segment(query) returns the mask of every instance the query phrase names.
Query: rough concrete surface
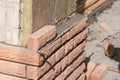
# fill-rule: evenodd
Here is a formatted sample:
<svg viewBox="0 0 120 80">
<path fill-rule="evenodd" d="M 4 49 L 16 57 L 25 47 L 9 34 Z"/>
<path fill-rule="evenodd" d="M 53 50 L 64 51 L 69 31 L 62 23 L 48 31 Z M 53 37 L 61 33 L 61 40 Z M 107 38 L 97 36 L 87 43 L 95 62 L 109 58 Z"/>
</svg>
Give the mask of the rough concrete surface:
<svg viewBox="0 0 120 80">
<path fill-rule="evenodd" d="M 12 44 L 18 45 L 19 43 L 20 26 L 19 27 L 20 22 L 20 18 L 19 14 L 21 13 L 19 13 L 20 7 L 20 0 L 0 0 L 0 41 L 2 41 Z"/>
<path fill-rule="evenodd" d="M 105 10 L 94 18 L 97 18 L 94 20 L 97 20 L 88 27 L 89 29 L 89 35 L 88 35 L 86 48 L 87 60 L 89 60 L 96 63 L 102 63 L 106 64 L 111 67 L 118 69 L 120 69 L 120 5 L 119 7 L 120 3 L 120 0 L 116 0 L 111 6 L 111 8 Z M 103 47 L 103 43 L 102 41 L 107 38 L 113 41 L 114 43 L 115 48 L 117 52 L 116 53 L 114 57 L 110 58 L 106 56 L 105 55 Z M 106 76 L 105 76 L 103 80 L 120 80 L 120 73 L 110 72 L 110 70 Z M 109 25 L 109 26 L 112 30 L 112 32 L 107 32 L 101 29 L 100 27 L 100 23 L 101 23 L 103 22 Z"/>
</svg>

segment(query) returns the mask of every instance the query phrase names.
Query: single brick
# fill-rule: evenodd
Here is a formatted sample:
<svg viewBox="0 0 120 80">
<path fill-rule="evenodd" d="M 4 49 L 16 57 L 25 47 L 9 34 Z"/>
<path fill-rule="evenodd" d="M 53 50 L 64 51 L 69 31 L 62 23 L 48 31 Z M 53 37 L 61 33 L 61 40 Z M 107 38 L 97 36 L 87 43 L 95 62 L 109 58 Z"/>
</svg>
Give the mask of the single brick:
<svg viewBox="0 0 120 80">
<path fill-rule="evenodd" d="M 62 37 L 62 42 L 63 44 L 70 39 L 70 35 L 68 31 L 67 33 L 65 33 Z"/>
<path fill-rule="evenodd" d="M 28 43 L 27 47 L 32 50 L 37 50 L 43 46 L 49 41 L 53 39 L 56 35 L 56 27 L 55 26 L 47 25 L 37 31 L 31 34 L 28 38 Z"/>
<path fill-rule="evenodd" d="M 66 55 L 66 57 L 62 59 L 63 60 L 59 62 L 60 66 L 62 70 L 68 65 L 68 57 Z"/>
<path fill-rule="evenodd" d="M 44 74 L 52 67 L 49 63 L 45 63 L 42 67 L 40 67 L 38 71 L 39 71 L 39 77 L 40 77 Z"/>
<path fill-rule="evenodd" d="M 57 62 L 65 56 L 65 49 L 63 45 L 60 49 L 55 52 L 56 58 L 56 62 Z"/>
<path fill-rule="evenodd" d="M 39 76 L 40 77 L 48 71 L 51 67 L 52 66 L 48 63 L 45 63 L 44 65 L 40 67 L 30 66 L 27 67 L 27 78 L 35 80 L 38 80 Z"/>
<path fill-rule="evenodd" d="M 69 31 L 70 38 L 71 38 L 83 30 L 87 25 L 87 23 L 88 19 L 86 18 L 83 20 L 82 20 Z"/>
<path fill-rule="evenodd" d="M 83 63 L 70 75 L 69 76 L 66 80 L 76 80 L 79 76 L 80 75 L 82 74 L 85 69 L 85 64 Z"/>
<path fill-rule="evenodd" d="M 87 28 L 82 32 L 78 34 L 78 35 L 74 37 L 74 47 L 76 47 L 80 42 L 86 38 L 88 33 L 88 29 Z"/>
<path fill-rule="evenodd" d="M 90 63 L 87 63 L 87 67 L 86 74 L 86 80 L 89 80 L 92 72 L 94 71 L 96 64 L 92 62 L 88 62 Z"/>
<path fill-rule="evenodd" d="M 85 80 L 85 75 L 86 77 L 85 73 L 83 73 L 75 80 Z"/>
<path fill-rule="evenodd" d="M 31 66 L 27 66 L 27 78 L 31 79 L 35 79 L 36 80 L 49 70 L 51 67 L 52 66 L 55 64 L 56 60 L 56 59 L 55 55 L 53 55 L 45 61 L 43 65 L 39 67 Z"/>
<path fill-rule="evenodd" d="M 29 80 L 27 79 L 21 78 L 13 76 L 2 74 L 0 74 L 0 80 Z"/>
<path fill-rule="evenodd" d="M 85 60 L 86 55 L 84 51 L 77 59 L 78 60 L 75 60 L 71 66 L 73 69 L 74 69 Z"/>
<path fill-rule="evenodd" d="M 101 23 L 100 26 L 100 28 L 104 30 L 104 31 L 111 32 L 112 32 L 112 29 L 108 26 L 109 25 L 105 23 Z"/>
<path fill-rule="evenodd" d="M 66 43 L 65 46 L 65 54 L 66 54 L 71 51 L 74 47 L 73 43 L 74 44 L 73 39 L 72 38 L 71 40 Z"/>
<path fill-rule="evenodd" d="M 46 63 L 49 63 L 52 67 L 56 62 L 56 55 L 54 53 L 51 57 L 46 60 Z"/>
<path fill-rule="evenodd" d="M 60 64 L 58 64 L 54 66 L 53 69 L 52 69 L 44 75 L 41 79 L 42 80 L 54 80 L 52 79 L 56 77 L 54 76 L 57 76 L 61 71 Z"/>
<path fill-rule="evenodd" d="M 81 44 L 74 49 L 67 57 L 68 59 L 68 64 L 72 62 L 70 61 L 73 61 L 75 58 L 76 57 L 81 54 L 82 54 L 83 49 L 84 51 L 85 45 L 83 42 L 82 44 Z"/>
<path fill-rule="evenodd" d="M 110 40 L 105 40 L 103 45 L 104 49 L 105 55 L 109 57 L 113 57 L 115 54 L 116 53 L 115 48 L 112 41 Z"/>
<path fill-rule="evenodd" d="M 90 76 L 90 80 L 102 80 L 102 79 L 105 75 L 107 71 L 108 66 L 104 64 L 101 64 L 97 66 Z"/>
<path fill-rule="evenodd" d="M 17 76 L 24 77 L 25 77 L 26 71 L 26 66 L 25 65 L 12 62 L 11 62 L 0 60 L 0 72 L 3 73 Z"/>
<path fill-rule="evenodd" d="M 54 78 L 56 73 L 55 70 L 51 69 L 53 70 L 51 70 L 42 77 L 41 80 L 53 80 L 53 78 Z"/>
<path fill-rule="evenodd" d="M 82 33 L 80 33 L 76 36 L 75 36 L 73 40 L 74 40 L 74 47 L 76 47 L 83 39 L 82 40 L 83 36 Z"/>
<path fill-rule="evenodd" d="M 52 53 L 56 51 L 56 49 L 57 49 L 62 45 L 62 41 L 60 37 L 59 39 L 56 40 L 52 43 L 46 46 L 42 49 L 44 52 L 49 53 L 45 56 L 47 57 L 51 55 Z"/>
<path fill-rule="evenodd" d="M 39 67 L 31 66 L 27 66 L 27 78 L 37 80 L 39 77 Z"/>
<path fill-rule="evenodd" d="M 30 51 L 24 48 L 20 48 L 7 45 L 4 45 L 0 44 L 0 59 L 10 60 L 11 61 L 18 62 L 31 65 L 39 66 L 41 63 L 42 65 L 42 63 L 44 59 L 41 55 L 32 51 Z"/>
<path fill-rule="evenodd" d="M 64 80 L 64 73 L 60 74 L 57 78 L 54 79 L 57 80 Z"/>
</svg>

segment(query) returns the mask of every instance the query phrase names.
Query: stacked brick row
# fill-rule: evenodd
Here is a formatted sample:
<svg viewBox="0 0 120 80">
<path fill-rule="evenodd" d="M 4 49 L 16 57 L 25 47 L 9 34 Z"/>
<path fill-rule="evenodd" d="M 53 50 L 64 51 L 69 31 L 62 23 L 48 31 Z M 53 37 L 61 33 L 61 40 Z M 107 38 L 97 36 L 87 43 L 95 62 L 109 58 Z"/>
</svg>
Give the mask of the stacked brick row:
<svg viewBox="0 0 120 80">
<path fill-rule="evenodd" d="M 86 65 L 87 67 L 85 74 L 86 72 L 86 80 L 102 80 L 105 75 L 107 74 L 108 66 L 105 64 L 96 64 L 92 62 L 90 62 Z"/>
<path fill-rule="evenodd" d="M 45 60 L 43 64 L 39 67 L 29 66 L 29 76 L 27 76 L 31 79 L 37 79 L 39 78 L 41 80 L 54 80 L 52 79 L 59 80 L 66 80 L 64 79 L 70 80 L 74 80 L 80 77 L 81 77 L 82 73 L 84 75 L 85 63 L 84 65 L 85 55 L 85 50 L 84 52 L 85 44 L 85 40 L 87 36 L 88 32 L 87 25 L 87 19 L 83 19 L 73 27 L 61 36 L 56 39 L 45 46 L 44 47 L 43 46 L 41 50 L 47 54 L 44 56 Z M 30 40 L 28 46 L 29 49 L 36 50 L 41 47 L 34 47 L 33 48 L 34 43 L 38 40 L 34 38 L 36 40 Z M 41 43 L 45 43 L 44 39 L 43 42 L 37 43 L 41 46 Z M 55 30 L 51 30 L 52 32 L 49 32 L 49 34 L 56 31 Z M 29 37 L 33 37 L 33 35 Z M 48 29 L 47 27 L 46 29 Z M 48 42 L 47 40 L 46 42 Z"/>
<path fill-rule="evenodd" d="M 46 26 L 42 28 L 36 32 L 29 36 L 28 41 L 28 46 L 27 46 L 29 49 L 17 47 L 10 46 L 8 45 L 0 44 L 0 79 L 3 80 L 29 80 L 27 79 L 34 80 L 76 80 L 76 79 L 80 80 L 84 80 L 85 78 L 85 72 L 84 74 L 85 66 L 85 62 L 84 64 L 85 56 L 85 50 L 84 52 L 85 45 L 85 41 L 88 33 L 87 24 L 87 19 L 83 19 L 74 26 L 67 31 L 63 34 L 57 38 L 56 27 L 52 26 Z M 41 48 L 39 52 L 38 54 L 37 51 L 40 47 Z"/>
</svg>

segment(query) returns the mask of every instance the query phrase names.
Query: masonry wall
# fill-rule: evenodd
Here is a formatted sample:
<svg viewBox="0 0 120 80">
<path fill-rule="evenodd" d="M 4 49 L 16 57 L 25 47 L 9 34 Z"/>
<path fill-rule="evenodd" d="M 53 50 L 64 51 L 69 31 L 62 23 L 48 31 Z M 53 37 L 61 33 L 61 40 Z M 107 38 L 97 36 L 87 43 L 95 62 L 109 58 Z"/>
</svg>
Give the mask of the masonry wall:
<svg viewBox="0 0 120 80">
<path fill-rule="evenodd" d="M 86 40 L 85 42 L 88 33 L 87 24 L 87 18 L 83 19 L 78 22 L 70 28 L 63 34 L 59 35 L 56 34 L 56 28 L 51 26 L 46 26 L 40 29 L 39 31 L 32 34 L 28 39 L 29 40 L 27 48 L 23 48 L 11 46 L 10 45 L 0 44 L 0 79 L 5 80 L 14 80 L 12 79 L 19 80 L 29 80 L 27 79 L 34 80 L 54 80 L 52 79 L 59 80 L 63 80 L 67 79 L 68 80 L 72 79 L 73 80 L 78 79 L 78 80 L 82 78 L 83 80 L 85 79 L 85 75 L 84 71 L 86 67 L 85 62 L 84 64 L 85 56 L 85 51 L 84 51 Z M 38 37 L 38 34 L 40 30 L 40 32 L 42 31 L 46 33 L 46 34 L 44 34 L 40 33 Z M 35 46 L 33 45 L 37 43 L 43 46 Z M 48 33 L 52 32 L 51 33 L 53 34 L 47 34 Z M 41 43 L 44 42 L 45 42 L 45 44 Z M 42 35 L 42 39 L 41 37 Z M 30 41 L 30 45 L 29 43 Z"/>
</svg>

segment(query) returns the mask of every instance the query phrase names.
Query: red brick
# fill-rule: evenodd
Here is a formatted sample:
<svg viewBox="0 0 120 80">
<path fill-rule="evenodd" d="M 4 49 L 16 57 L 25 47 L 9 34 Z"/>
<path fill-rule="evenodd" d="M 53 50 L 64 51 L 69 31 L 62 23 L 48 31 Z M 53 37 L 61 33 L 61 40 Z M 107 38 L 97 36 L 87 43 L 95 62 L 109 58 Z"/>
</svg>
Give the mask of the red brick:
<svg viewBox="0 0 120 80">
<path fill-rule="evenodd" d="M 52 68 L 54 69 L 52 69 L 48 72 L 42 77 L 42 80 L 54 80 L 52 79 L 56 77 L 54 76 L 56 76 L 60 73 L 61 69 L 60 68 L 60 64 L 56 64 L 58 65 L 54 65 L 56 66 Z"/>
<path fill-rule="evenodd" d="M 111 32 L 112 32 L 112 29 L 108 26 L 109 25 L 105 23 L 101 23 L 100 26 L 100 28 L 104 30 L 104 31 Z"/>
<path fill-rule="evenodd" d="M 56 27 L 54 26 L 47 25 L 37 31 L 31 34 L 28 38 L 28 43 L 27 47 L 32 50 L 37 50 L 43 46 L 49 41 L 52 39 L 56 36 Z"/>
<path fill-rule="evenodd" d="M 85 45 L 84 43 L 80 45 L 72 51 L 64 58 L 63 57 L 62 61 L 60 61 L 62 71 L 68 64 L 69 66 L 71 62 L 79 55 L 80 55 L 83 50 L 83 49 Z"/>
<path fill-rule="evenodd" d="M 48 59 L 43 65 L 43 66 L 38 67 L 32 66 L 27 66 L 27 78 L 31 79 L 35 79 L 36 80 L 49 70 L 51 67 L 52 66 L 55 64 L 56 60 L 56 59 L 55 55 L 53 55 L 49 58 Z"/>
<path fill-rule="evenodd" d="M 29 80 L 27 79 L 21 78 L 13 76 L 2 74 L 0 74 L 0 80 Z"/>
<path fill-rule="evenodd" d="M 23 48 L 14 47 L 12 46 L 4 45 L 0 44 L 0 59 L 10 60 L 11 61 L 18 62 L 26 64 L 40 66 L 38 65 L 42 64 L 43 60 L 44 60 L 42 56 L 39 54 L 28 50 Z"/>
<path fill-rule="evenodd" d="M 55 26 L 51 26 L 48 28 L 49 30 L 46 34 L 47 38 L 47 42 L 51 41 L 52 39 L 56 37 L 57 31 Z M 48 24 L 48 26 L 49 26 L 49 25 Z M 51 28 L 51 29 L 50 30 L 50 28 Z"/>
<path fill-rule="evenodd" d="M 63 45 L 60 49 L 55 52 L 56 58 L 56 62 L 57 62 L 62 58 L 65 56 L 65 49 Z"/>
<path fill-rule="evenodd" d="M 73 61 L 74 58 L 71 58 L 69 62 L 67 61 L 68 60 L 68 56 L 70 55 L 71 56 L 71 55 L 74 55 L 74 57 L 77 57 L 78 55 L 77 53 L 81 53 L 81 52 L 79 52 L 80 51 L 80 49 L 82 50 L 81 48 L 83 48 L 84 45 L 82 44 L 78 48 L 76 48 L 77 50 L 75 51 L 75 53 L 74 52 L 72 52 L 70 54 L 68 54 L 69 55 L 62 59 L 58 64 L 55 65 L 55 67 L 53 67 L 53 69 L 50 70 L 51 71 L 45 74 L 45 76 L 42 77 L 42 80 L 52 80 L 57 74 L 59 74 L 61 70 L 62 71 L 67 65 L 70 65 L 71 62 Z M 80 47 L 82 47 L 80 48 Z M 76 52 L 78 52 L 76 53 Z"/>
<path fill-rule="evenodd" d="M 54 68 L 56 73 L 55 72 L 55 76 L 59 74 L 62 70 L 61 68 L 61 64 L 59 62 L 57 65 L 56 64 Z"/>
<path fill-rule="evenodd" d="M 26 66 L 25 65 L 12 62 L 11 62 L 0 60 L 0 72 L 3 73 L 17 76 L 24 77 L 25 77 L 26 71 Z"/>
<path fill-rule="evenodd" d="M 82 74 L 85 68 L 85 64 L 83 62 L 73 73 L 65 80 L 75 80 L 80 76 L 78 75 Z"/>
<path fill-rule="evenodd" d="M 45 73 L 51 68 L 50 64 L 46 63 L 44 65 L 40 67 L 30 66 L 27 67 L 27 78 L 35 80 L 38 80 L 39 76 L 40 77 Z"/>
<path fill-rule="evenodd" d="M 78 55 L 80 55 L 85 47 L 85 44 L 83 43 L 81 44 L 74 49 L 67 57 L 68 59 L 68 64 L 72 62 Z"/>
<path fill-rule="evenodd" d="M 51 69 L 53 70 L 51 70 L 46 74 L 43 76 L 41 80 L 53 80 L 53 79 L 55 76 L 55 70 Z"/>
<path fill-rule="evenodd" d="M 49 63 L 52 67 L 56 62 L 56 55 L 54 53 L 51 57 L 46 60 L 48 64 Z"/>
<path fill-rule="evenodd" d="M 78 33 L 82 31 L 87 25 L 88 18 L 87 20 L 87 18 L 83 20 L 82 20 L 69 31 L 70 38 L 71 38 L 77 34 Z"/>
<path fill-rule="evenodd" d="M 60 74 L 57 78 L 54 79 L 57 80 L 64 80 L 65 78 L 64 77 L 64 73 Z"/>
<path fill-rule="evenodd" d="M 90 76 L 90 80 L 102 80 L 102 79 L 105 75 L 107 71 L 108 66 L 104 64 L 101 64 L 97 66 Z"/>
<path fill-rule="evenodd" d="M 113 57 L 115 55 L 116 51 L 112 41 L 110 40 L 105 40 L 103 45 L 104 49 L 105 55 L 109 57 Z"/>
<path fill-rule="evenodd" d="M 45 52 L 49 54 L 45 55 L 48 57 L 49 56 L 55 51 L 56 51 L 56 49 L 60 47 L 62 45 L 62 41 L 60 37 L 59 39 L 56 40 L 52 43 L 44 47 L 43 50 Z"/>
<path fill-rule="evenodd" d="M 94 71 L 96 64 L 92 62 L 89 62 L 87 65 L 86 78 L 86 80 L 89 80 L 90 78 L 91 73 Z"/>
<path fill-rule="evenodd" d="M 70 35 L 68 31 L 67 33 L 65 33 L 62 37 L 62 42 L 63 44 L 70 39 Z"/>
<path fill-rule="evenodd" d="M 64 46 L 59 49 L 59 50 L 55 53 L 52 56 L 47 59 L 47 62 L 44 63 L 44 65 L 41 67 L 39 68 L 38 67 L 28 67 L 29 69 L 28 70 L 30 74 L 28 74 L 28 78 L 30 78 L 30 79 L 36 79 L 41 76 L 45 73 L 51 68 L 51 66 L 53 66 L 56 63 L 56 61 L 59 61 L 64 56 Z M 35 72 L 34 70 L 36 70 Z M 31 68 L 33 68 L 31 69 Z M 32 70 L 32 69 L 34 69 Z M 31 73 L 30 72 L 31 72 Z M 35 76 L 34 76 L 35 75 Z"/>
<path fill-rule="evenodd" d="M 67 67 L 66 69 L 64 70 L 64 72 L 61 73 L 56 80 L 58 80 L 59 78 L 60 80 L 64 80 L 72 71 L 74 71 L 75 68 L 77 68 L 78 65 L 80 65 L 82 61 L 84 61 L 85 60 L 85 53 L 82 53 L 83 54 L 78 57 L 72 64 L 70 64 L 70 66 Z M 61 78 L 61 79 L 60 79 Z"/>
<path fill-rule="evenodd" d="M 85 80 L 85 73 L 82 73 L 77 80 Z"/>
<path fill-rule="evenodd" d="M 79 59 L 75 60 L 71 66 L 74 70 L 79 64 L 81 64 L 81 62 L 85 60 L 85 57 L 86 55 L 84 51 L 78 58 Z"/>
<path fill-rule="evenodd" d="M 66 57 L 62 59 L 63 60 L 58 63 L 62 64 L 60 66 L 62 70 L 68 65 L 68 57 L 66 55 Z"/>
<path fill-rule="evenodd" d="M 39 67 L 31 66 L 27 66 L 27 78 L 37 80 L 39 77 Z"/>
<path fill-rule="evenodd" d="M 88 29 L 86 28 L 85 30 L 76 36 L 74 38 L 74 47 L 76 47 L 80 42 L 86 38 L 88 33 Z"/>
<path fill-rule="evenodd" d="M 72 38 L 70 41 L 65 44 L 65 54 L 66 54 L 71 51 L 74 47 L 73 43 L 74 44 L 73 39 Z"/>
<path fill-rule="evenodd" d="M 40 77 L 45 73 L 51 68 L 51 65 L 47 63 L 46 63 L 41 67 L 39 69 L 39 77 Z"/>
</svg>

